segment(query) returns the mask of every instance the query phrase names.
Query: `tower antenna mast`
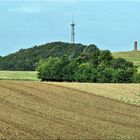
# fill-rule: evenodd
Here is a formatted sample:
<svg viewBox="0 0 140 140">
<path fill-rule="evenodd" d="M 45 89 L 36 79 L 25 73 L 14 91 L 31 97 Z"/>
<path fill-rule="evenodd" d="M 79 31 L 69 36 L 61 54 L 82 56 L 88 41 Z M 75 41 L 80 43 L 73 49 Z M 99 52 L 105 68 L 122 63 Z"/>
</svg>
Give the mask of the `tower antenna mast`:
<svg viewBox="0 0 140 140">
<path fill-rule="evenodd" d="M 75 27 L 76 25 L 74 21 L 74 18 L 72 17 L 71 30 L 71 43 L 73 43 L 74 45 L 75 41 Z"/>
</svg>

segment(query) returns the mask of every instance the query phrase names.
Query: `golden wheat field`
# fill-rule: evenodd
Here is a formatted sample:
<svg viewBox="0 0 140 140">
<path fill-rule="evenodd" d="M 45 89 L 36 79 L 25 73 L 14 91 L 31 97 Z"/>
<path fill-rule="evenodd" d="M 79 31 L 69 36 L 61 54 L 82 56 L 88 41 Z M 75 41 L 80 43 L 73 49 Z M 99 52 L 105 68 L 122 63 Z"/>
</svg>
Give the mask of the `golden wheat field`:
<svg viewBox="0 0 140 140">
<path fill-rule="evenodd" d="M 140 85 L 134 85 L 96 84 L 92 84 L 66 83 L 45 83 L 29 81 L 0 81 L 0 139 L 84 139 L 82 140 L 89 139 L 111 140 L 115 139 L 140 140 L 140 108 L 139 103 L 135 104 L 134 102 L 126 103 L 126 100 L 119 101 L 117 93 L 124 94 L 125 97 L 128 93 L 129 98 L 134 98 L 135 95 L 138 99 L 137 102 L 139 101 Z"/>
</svg>

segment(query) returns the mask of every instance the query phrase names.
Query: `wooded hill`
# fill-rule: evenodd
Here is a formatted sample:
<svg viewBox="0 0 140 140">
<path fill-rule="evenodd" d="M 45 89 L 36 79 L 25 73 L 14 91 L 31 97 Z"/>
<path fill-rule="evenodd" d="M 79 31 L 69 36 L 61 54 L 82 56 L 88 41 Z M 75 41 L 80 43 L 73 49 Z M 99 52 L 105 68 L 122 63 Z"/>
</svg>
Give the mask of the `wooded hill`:
<svg viewBox="0 0 140 140">
<path fill-rule="evenodd" d="M 50 43 L 43 45 L 38 46 L 34 46 L 33 48 L 26 49 L 22 49 L 15 53 L 0 58 L 0 70 L 4 70 L 25 71 L 30 71 L 37 70 L 38 72 L 38 76 L 41 80 L 60 81 L 65 81 L 88 82 L 103 82 L 122 83 L 139 82 L 140 80 L 140 74 L 137 74 L 137 72 L 136 67 L 132 64 L 134 63 L 129 62 L 122 58 L 117 58 L 115 59 L 112 55 L 110 51 L 106 50 L 101 50 L 98 48 L 93 44 L 91 45 L 73 44 L 61 42 L 53 42 L 55 43 Z"/>
<path fill-rule="evenodd" d="M 94 45 L 90 45 L 88 46 L 80 44 L 74 44 L 59 42 L 54 42 L 52 43 L 48 43 L 43 45 L 37 46 L 35 46 L 31 48 L 26 49 L 22 49 L 15 53 L 8 55 L 4 57 L 0 57 L 0 70 L 19 70 L 24 71 L 35 70 L 36 67 L 40 59 L 44 59 L 50 57 L 60 57 L 64 55 L 70 56 L 68 57 L 70 58 L 74 58 L 78 56 L 83 52 L 87 52 L 94 51 L 94 49 L 97 47 Z"/>
</svg>

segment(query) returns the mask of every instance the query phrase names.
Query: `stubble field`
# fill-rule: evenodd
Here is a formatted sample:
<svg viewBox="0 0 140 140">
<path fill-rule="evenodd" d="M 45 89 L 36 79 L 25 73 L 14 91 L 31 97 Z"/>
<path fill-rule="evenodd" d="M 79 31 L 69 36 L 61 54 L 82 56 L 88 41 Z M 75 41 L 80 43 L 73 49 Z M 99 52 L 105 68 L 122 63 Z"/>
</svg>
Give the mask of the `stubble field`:
<svg viewBox="0 0 140 140">
<path fill-rule="evenodd" d="M 117 96 L 113 98 L 108 97 L 109 93 L 114 96 L 113 91 L 115 92 L 116 88 L 113 84 L 109 86 L 110 85 L 104 84 L 93 84 L 89 86 L 85 84 L 81 84 L 81 89 L 79 84 L 75 83 L 73 85 L 64 83 L 62 85 L 58 83 L 44 83 L 32 81 L 0 81 L 0 139 L 63 139 L 109 139 L 129 139 L 140 140 L 140 108 L 139 104 L 131 102 L 129 104 L 124 101 L 119 101 Z M 128 87 L 132 87 L 132 98 L 134 96 L 138 97 L 137 103 L 140 98 L 139 93 L 140 89 L 140 85 L 118 85 L 122 90 L 118 89 L 125 96 L 128 91 L 129 98 L 131 98 Z M 106 96 L 100 94 L 101 89 L 105 95 L 106 91 Z M 105 89 L 109 87 L 109 90 Z M 135 95 L 133 94 L 138 93 Z"/>
</svg>

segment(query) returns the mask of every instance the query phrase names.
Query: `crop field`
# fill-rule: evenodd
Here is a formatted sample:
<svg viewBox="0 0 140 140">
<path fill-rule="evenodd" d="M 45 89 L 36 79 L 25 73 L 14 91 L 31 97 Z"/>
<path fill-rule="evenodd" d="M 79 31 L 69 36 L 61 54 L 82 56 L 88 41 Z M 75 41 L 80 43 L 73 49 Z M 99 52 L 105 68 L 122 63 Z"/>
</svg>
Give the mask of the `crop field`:
<svg viewBox="0 0 140 140">
<path fill-rule="evenodd" d="M 129 61 L 134 63 L 134 65 L 138 67 L 138 71 L 140 74 L 140 51 L 132 51 L 128 52 L 115 52 L 111 54 L 116 58 L 120 58 L 120 57 L 125 59 Z"/>
<path fill-rule="evenodd" d="M 125 102 L 126 103 L 138 105 L 140 105 L 140 84 L 105 84 L 107 83 L 103 84 L 89 83 L 75 83 L 59 82 L 52 82 L 54 83 L 50 83 L 52 84 L 60 86 L 63 86 L 69 88 L 73 88 L 73 89 L 82 91 L 87 92 L 91 94 L 95 94 L 97 95 L 106 97 L 121 101 Z"/>
<path fill-rule="evenodd" d="M 0 71 L 0 79 L 7 80 L 32 80 L 30 81 L 38 80 L 37 76 L 37 72 L 35 71 Z"/>
<path fill-rule="evenodd" d="M 114 140 L 112 139 L 121 140 L 125 139 L 130 140 L 140 140 L 140 106 L 132 103 L 128 104 L 123 101 L 118 101 L 118 96 L 114 93 L 117 87 L 112 84 L 110 86 L 106 84 L 94 84 L 88 87 L 87 84 L 82 84 L 77 86 L 77 83 L 73 83 L 69 84 L 65 83 L 53 83 L 34 81 L 17 81 L 1 80 L 0 83 L 0 139 L 91 139 L 95 140 L 100 139 Z M 128 95 L 131 99 L 131 95 L 128 91 L 132 88 L 136 94 L 137 98 L 139 98 L 140 86 L 138 85 L 119 85 L 120 90 L 121 94 Z M 108 97 L 109 93 L 110 91 L 110 96 L 116 96 L 117 98 L 114 97 L 113 99 Z M 107 95 L 102 96 L 102 94 L 96 92 L 102 92 Z M 132 93 L 132 98 L 135 94 Z M 109 87 L 106 91 L 105 89 Z M 97 91 L 92 89 L 97 89 Z"/>
</svg>

